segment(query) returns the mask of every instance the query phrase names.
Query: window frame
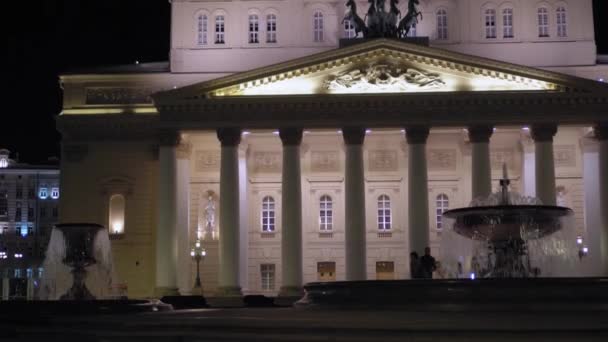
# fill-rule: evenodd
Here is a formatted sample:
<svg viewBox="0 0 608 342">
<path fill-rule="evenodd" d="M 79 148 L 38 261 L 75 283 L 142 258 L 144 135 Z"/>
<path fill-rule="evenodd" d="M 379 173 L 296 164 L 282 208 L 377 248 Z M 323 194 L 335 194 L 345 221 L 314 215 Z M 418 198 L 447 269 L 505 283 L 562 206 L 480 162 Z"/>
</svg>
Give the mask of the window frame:
<svg viewBox="0 0 608 342">
<path fill-rule="evenodd" d="M 501 14 L 502 12 L 502 39 L 512 39 L 515 37 L 514 24 L 514 9 L 511 7 L 507 7 L 502 9 Z"/>
<path fill-rule="evenodd" d="M 260 34 L 260 18 L 258 14 L 256 13 L 250 13 L 248 16 L 248 44 L 259 44 L 260 42 L 259 36 Z"/>
<path fill-rule="evenodd" d="M 441 231 L 443 230 L 443 221 L 442 217 L 443 213 L 449 210 L 449 196 L 444 193 L 439 193 L 435 198 L 435 221 L 436 225 L 435 226 L 436 230 Z"/>
<path fill-rule="evenodd" d="M 318 9 L 313 12 L 313 42 L 317 43 L 321 43 L 325 42 L 324 27 L 325 27 L 324 23 L 325 17 L 323 11 L 322 11 Z"/>
<path fill-rule="evenodd" d="M 260 265 L 260 287 L 262 291 L 274 291 L 276 287 L 276 265 L 271 263 L 264 263 Z"/>
<path fill-rule="evenodd" d="M 486 8 L 484 11 L 484 23 L 485 35 L 485 39 L 497 39 L 497 16 L 495 8 Z"/>
<path fill-rule="evenodd" d="M 333 199 L 330 195 L 324 194 L 319 199 L 319 231 L 324 232 L 329 232 L 333 231 L 334 217 L 334 208 Z"/>
<path fill-rule="evenodd" d="M 392 219 L 391 200 L 389 196 L 385 194 L 381 194 L 377 199 L 377 227 L 380 232 L 384 232 L 391 231 L 392 227 Z"/>
<path fill-rule="evenodd" d="M 357 37 L 357 34 L 355 30 L 355 26 L 352 20 L 345 19 L 342 26 L 343 32 L 343 38 L 346 39 L 352 39 Z"/>
<path fill-rule="evenodd" d="M 446 41 L 449 39 L 448 28 L 448 13 L 447 9 L 443 8 L 438 8 L 435 13 L 436 22 L 437 36 L 437 40 Z"/>
<path fill-rule="evenodd" d="M 541 38 L 548 38 L 550 37 L 549 28 L 549 10 L 546 6 L 542 6 L 537 8 L 537 19 L 538 37 Z"/>
<path fill-rule="evenodd" d="M 266 16 L 266 43 L 272 44 L 276 44 L 278 40 L 277 38 L 278 18 L 277 14 L 273 13 L 268 13 Z"/>
<path fill-rule="evenodd" d="M 555 11 L 556 15 L 556 34 L 558 38 L 567 38 L 568 36 L 568 23 L 567 10 L 566 6 L 561 5 L 557 7 Z"/>
<path fill-rule="evenodd" d="M 274 233 L 276 230 L 276 203 L 275 199 L 271 196 L 265 196 L 262 200 L 261 206 L 260 217 L 260 225 L 262 233 Z"/>
<path fill-rule="evenodd" d="M 196 18 L 197 40 L 197 46 L 208 46 L 208 35 L 209 17 L 207 13 L 201 12 L 197 14 Z"/>
<path fill-rule="evenodd" d="M 216 14 L 214 17 L 214 44 L 219 45 L 226 44 L 225 37 L 225 36 L 226 14 Z"/>
</svg>

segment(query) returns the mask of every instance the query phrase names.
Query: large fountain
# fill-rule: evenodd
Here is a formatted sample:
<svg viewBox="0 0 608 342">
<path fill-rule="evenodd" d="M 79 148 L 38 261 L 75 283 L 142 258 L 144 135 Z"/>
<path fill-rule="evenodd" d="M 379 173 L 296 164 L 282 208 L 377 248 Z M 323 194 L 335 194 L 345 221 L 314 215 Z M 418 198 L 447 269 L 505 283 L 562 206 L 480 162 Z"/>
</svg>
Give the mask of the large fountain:
<svg viewBox="0 0 608 342">
<path fill-rule="evenodd" d="M 510 180 L 507 175 L 507 167 L 503 164 L 503 177 L 500 181 L 500 190 L 485 198 L 474 199 L 469 207 L 450 210 L 443 214 L 445 229 L 443 233 L 441 260 L 450 277 L 459 277 L 464 273 L 472 277 L 495 278 L 522 278 L 544 276 L 570 276 L 577 257 L 576 239 L 573 224 L 574 212 L 569 208 L 558 206 L 543 205 L 539 199 L 520 195 L 509 191 Z"/>
</svg>

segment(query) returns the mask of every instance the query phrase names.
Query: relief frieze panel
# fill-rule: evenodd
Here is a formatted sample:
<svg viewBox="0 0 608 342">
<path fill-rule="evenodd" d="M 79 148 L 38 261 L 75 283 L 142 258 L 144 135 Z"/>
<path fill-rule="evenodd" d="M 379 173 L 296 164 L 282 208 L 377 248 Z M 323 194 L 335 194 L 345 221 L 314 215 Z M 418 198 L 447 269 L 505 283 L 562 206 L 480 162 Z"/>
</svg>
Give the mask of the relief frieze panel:
<svg viewBox="0 0 608 342">
<path fill-rule="evenodd" d="M 150 95 L 161 90 L 160 88 L 142 87 L 88 87 L 85 91 L 85 100 L 87 105 L 100 105 L 123 104 L 150 104 L 153 102 Z"/>
<path fill-rule="evenodd" d="M 455 171 L 457 167 L 457 151 L 452 149 L 430 149 L 428 152 L 429 157 L 428 160 L 428 166 L 430 170 L 441 171 Z"/>
<path fill-rule="evenodd" d="M 508 167 L 512 168 L 514 164 L 514 152 L 509 149 L 496 149 L 492 150 L 490 154 L 491 168 L 495 170 L 502 170 L 502 167 L 505 162 Z"/>
<path fill-rule="evenodd" d="M 554 162 L 556 167 L 576 167 L 576 151 L 574 145 L 555 145 L 554 148 Z"/>
<path fill-rule="evenodd" d="M 254 152 L 252 162 L 253 160 L 253 172 L 265 173 L 270 173 L 281 172 L 282 165 L 281 164 L 282 160 L 280 152 L 272 152 L 264 151 L 262 152 Z"/>
<path fill-rule="evenodd" d="M 316 172 L 339 172 L 339 155 L 338 151 L 311 151 L 311 171 Z"/>
<path fill-rule="evenodd" d="M 369 152 L 369 171 L 398 171 L 398 161 L 397 152 L 392 150 L 373 150 Z"/>
<path fill-rule="evenodd" d="M 195 171 L 198 172 L 219 171 L 220 165 L 220 160 L 221 156 L 219 151 L 209 150 L 200 150 L 195 152 Z"/>
</svg>

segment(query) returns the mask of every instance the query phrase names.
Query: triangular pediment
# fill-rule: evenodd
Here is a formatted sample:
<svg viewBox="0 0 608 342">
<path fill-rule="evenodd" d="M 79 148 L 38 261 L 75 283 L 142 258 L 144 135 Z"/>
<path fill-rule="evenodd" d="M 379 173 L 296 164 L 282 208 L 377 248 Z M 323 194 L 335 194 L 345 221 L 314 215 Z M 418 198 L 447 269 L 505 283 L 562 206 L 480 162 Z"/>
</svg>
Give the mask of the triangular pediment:
<svg viewBox="0 0 608 342">
<path fill-rule="evenodd" d="M 608 90 L 605 84 L 580 78 L 534 68 L 393 40 L 377 39 L 241 73 L 169 91 L 155 95 L 156 100 L 171 98 L 179 99 L 210 98 L 228 96 L 246 96 L 391 93 L 504 91 L 544 91 L 555 92 L 578 91 L 588 92 Z"/>
</svg>

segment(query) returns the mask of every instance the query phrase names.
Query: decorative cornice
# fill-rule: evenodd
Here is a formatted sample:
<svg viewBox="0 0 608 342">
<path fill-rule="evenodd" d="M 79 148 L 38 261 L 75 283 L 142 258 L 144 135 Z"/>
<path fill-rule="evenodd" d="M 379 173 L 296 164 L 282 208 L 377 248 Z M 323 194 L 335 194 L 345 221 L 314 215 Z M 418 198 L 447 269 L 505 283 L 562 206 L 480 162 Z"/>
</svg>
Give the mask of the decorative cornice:
<svg viewBox="0 0 608 342">
<path fill-rule="evenodd" d="M 160 115 L 150 115 L 130 114 L 102 115 L 89 114 L 85 115 L 60 115 L 56 120 L 56 126 L 58 130 L 62 135 L 63 141 L 120 141 L 143 140 L 156 140 L 157 138 L 160 121 Z"/>
<path fill-rule="evenodd" d="M 279 134 L 281 139 L 284 146 L 296 146 L 300 145 L 302 140 L 303 134 L 303 128 L 284 127 L 279 129 Z"/>
<path fill-rule="evenodd" d="M 362 145 L 364 141 L 365 137 L 365 129 L 360 127 L 343 127 L 342 130 L 344 140 L 345 144 L 350 145 Z"/>
<path fill-rule="evenodd" d="M 535 142 L 552 142 L 554 137 L 557 132 L 557 125 L 555 124 L 543 123 L 545 124 L 533 124 L 530 129 L 531 135 Z"/>
<path fill-rule="evenodd" d="M 490 138 L 493 133 L 493 126 L 489 125 L 478 125 L 474 126 L 469 126 L 468 131 L 469 139 L 471 143 L 489 143 Z"/>
</svg>

